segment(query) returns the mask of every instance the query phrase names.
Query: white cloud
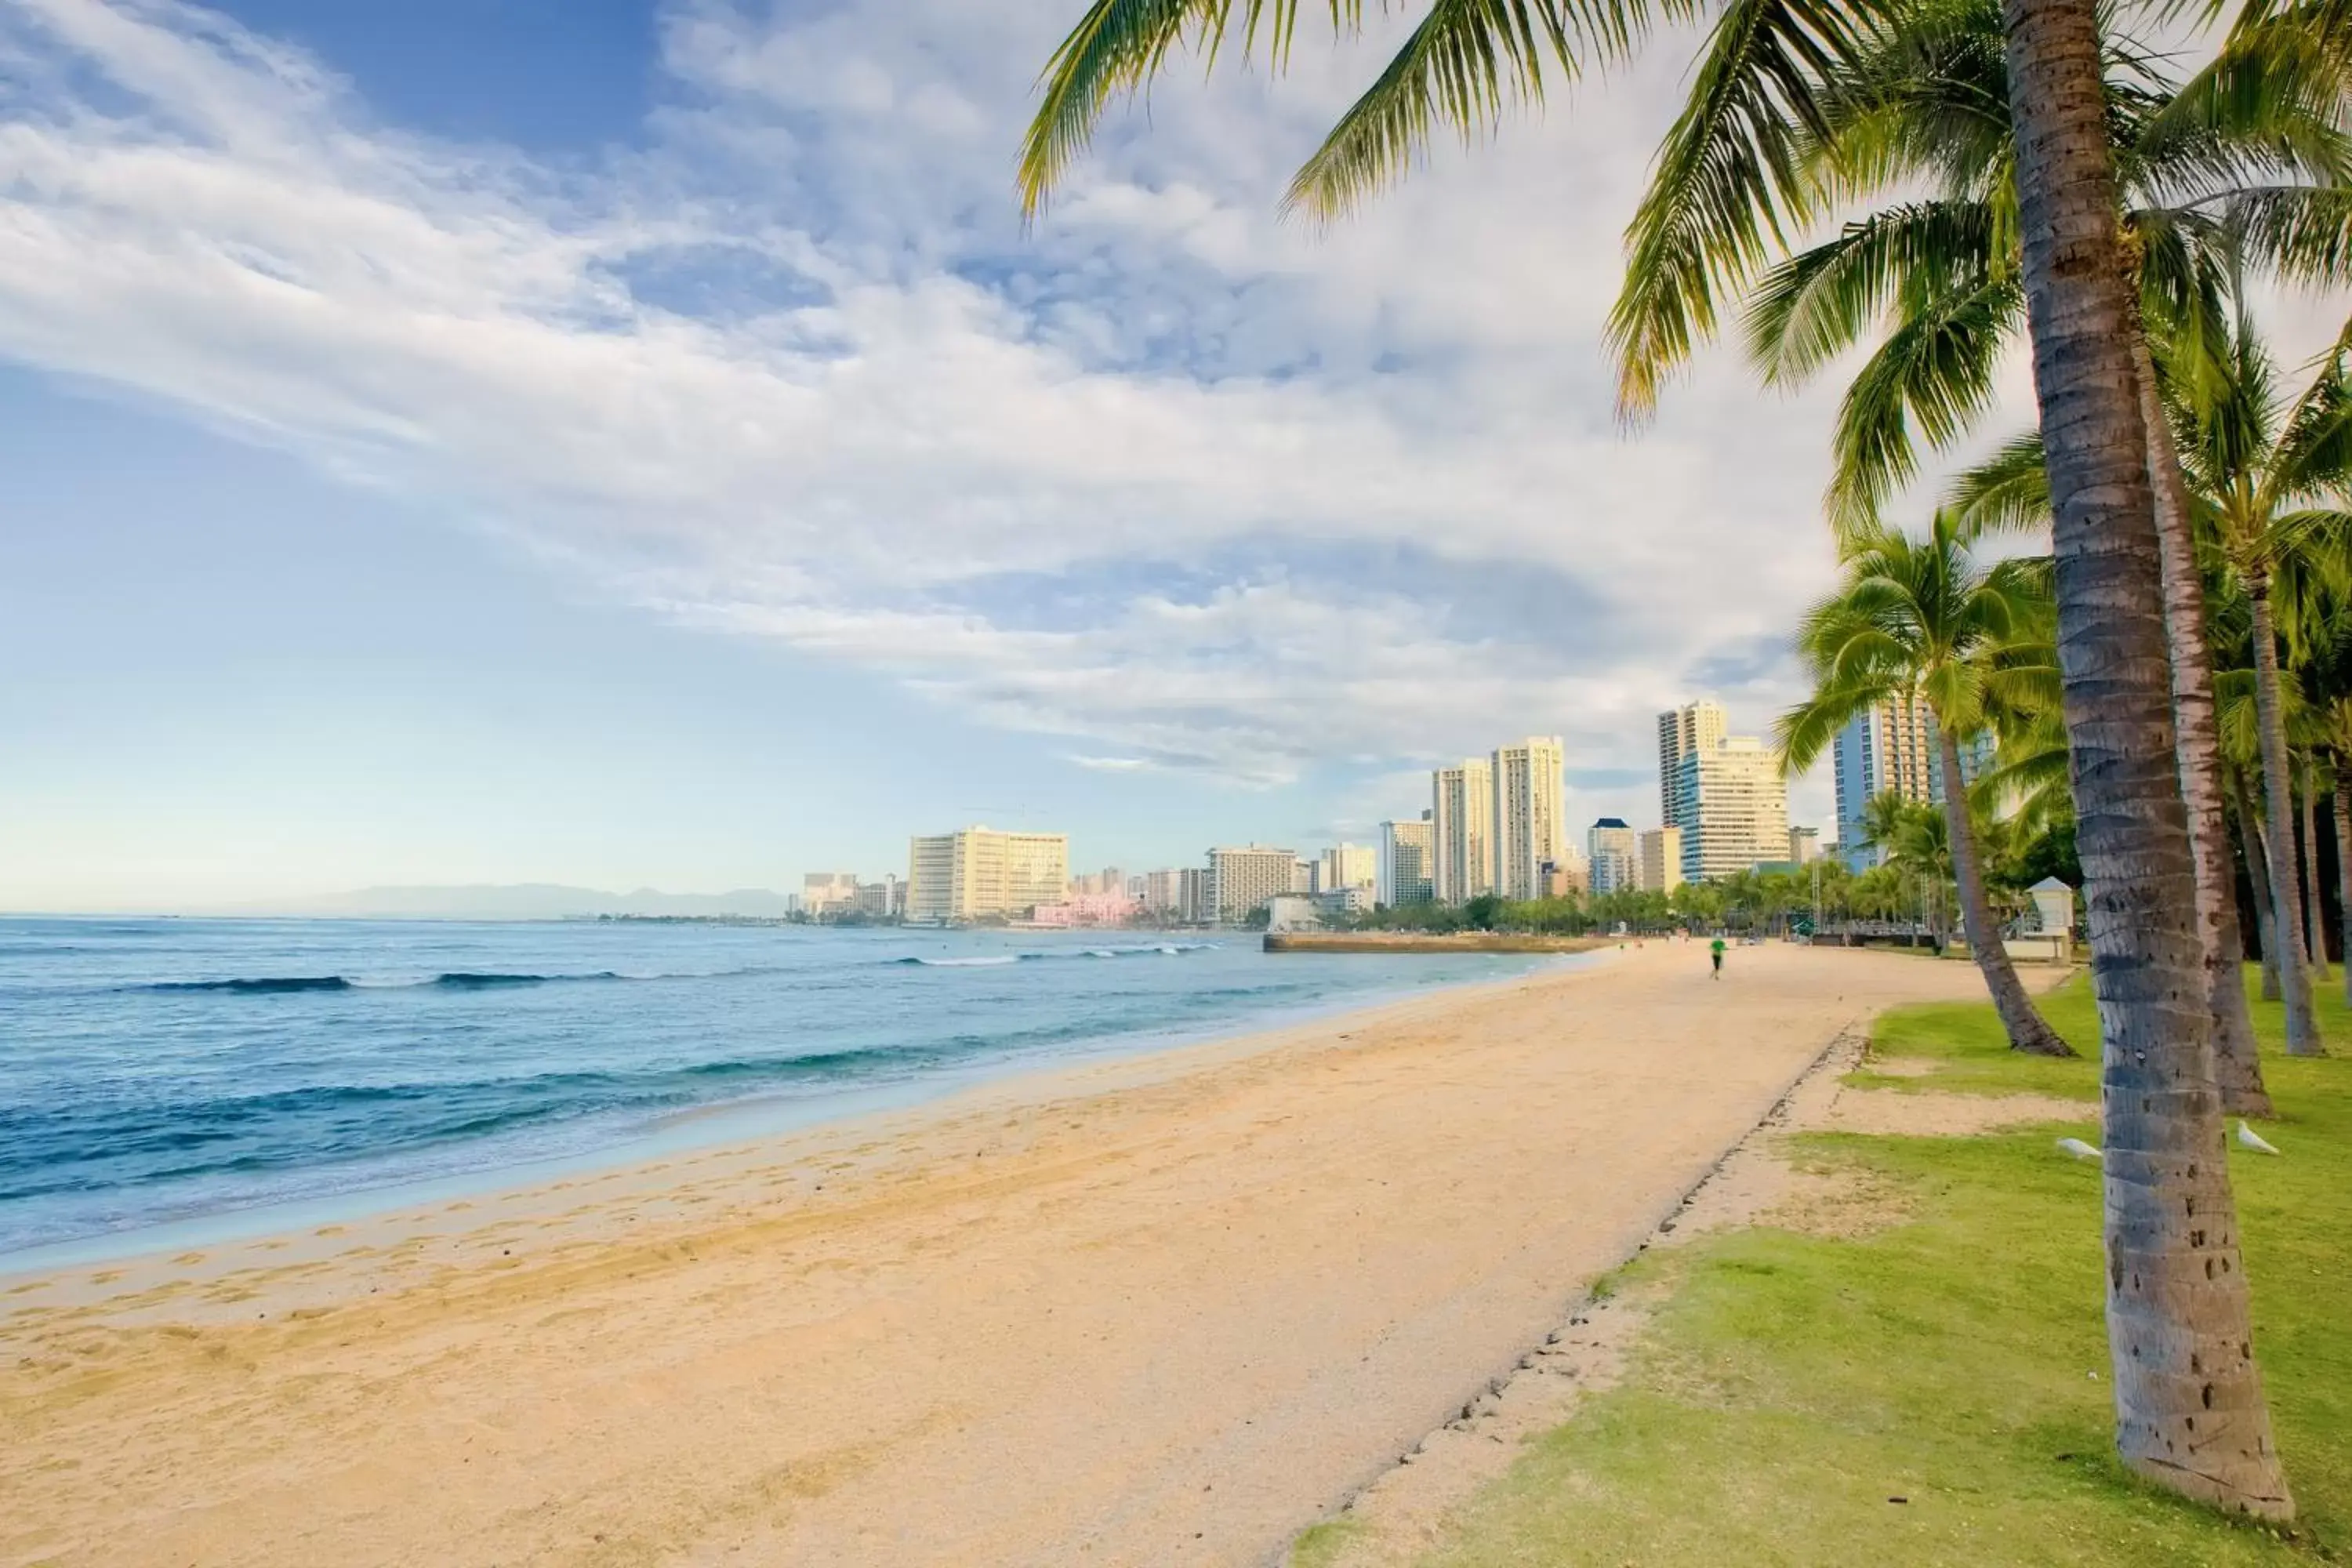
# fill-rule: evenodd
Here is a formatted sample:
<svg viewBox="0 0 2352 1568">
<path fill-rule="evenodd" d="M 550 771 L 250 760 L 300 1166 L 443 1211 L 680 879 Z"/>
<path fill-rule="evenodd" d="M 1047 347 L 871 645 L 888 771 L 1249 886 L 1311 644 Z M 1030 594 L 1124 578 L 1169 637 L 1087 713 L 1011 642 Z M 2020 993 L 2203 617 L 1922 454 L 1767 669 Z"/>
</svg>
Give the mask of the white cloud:
<svg viewBox="0 0 2352 1568">
<path fill-rule="evenodd" d="M 0 0 L 0 353 L 131 389 L 368 482 L 439 497 L 532 542 L 550 561 L 660 613 L 883 670 L 1005 725 L 1071 738 L 1080 766 L 1183 766 L 1276 781 L 1324 758 L 1400 768 L 1530 731 L 1568 733 L 1574 767 L 1637 770 L 1649 755 L 1651 713 L 1711 674 L 1751 726 L 1790 694 L 1767 648 L 1828 569 L 1815 511 L 1828 401 L 1761 395 L 1729 364 L 1707 366 L 1638 442 L 1613 429 L 1599 327 L 1617 279 L 1618 236 L 1678 81 L 1665 59 L 1464 155 L 1454 150 L 1357 221 L 1319 237 L 1275 218 L 1282 179 L 1378 60 L 1378 42 L 1327 55 L 1304 42 L 1291 78 L 1173 69 L 1143 115 L 1120 116 L 1036 232 L 1021 233 L 1010 177 L 1034 70 L 1075 8 L 1069 0 L 866 0 L 829 12 L 679 4 L 662 30 L 675 92 L 637 150 L 585 174 L 375 128 L 322 64 L 168 0 Z"/>
</svg>

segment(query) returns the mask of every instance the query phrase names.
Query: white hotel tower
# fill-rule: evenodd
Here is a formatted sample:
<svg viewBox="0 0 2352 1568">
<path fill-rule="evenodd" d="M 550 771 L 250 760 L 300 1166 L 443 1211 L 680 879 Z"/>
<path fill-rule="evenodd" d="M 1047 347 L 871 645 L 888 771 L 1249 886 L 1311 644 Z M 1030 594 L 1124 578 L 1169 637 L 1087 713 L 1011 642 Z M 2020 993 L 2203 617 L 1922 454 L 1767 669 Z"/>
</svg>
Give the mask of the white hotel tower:
<svg viewBox="0 0 2352 1568">
<path fill-rule="evenodd" d="M 1492 820 L 1495 864 L 1494 890 L 1507 900 L 1529 900 L 1545 897 L 1547 870 L 1567 860 L 1562 826 L 1563 746 L 1559 736 L 1530 737 L 1494 752 L 1490 764 L 1494 799 Z"/>
</svg>

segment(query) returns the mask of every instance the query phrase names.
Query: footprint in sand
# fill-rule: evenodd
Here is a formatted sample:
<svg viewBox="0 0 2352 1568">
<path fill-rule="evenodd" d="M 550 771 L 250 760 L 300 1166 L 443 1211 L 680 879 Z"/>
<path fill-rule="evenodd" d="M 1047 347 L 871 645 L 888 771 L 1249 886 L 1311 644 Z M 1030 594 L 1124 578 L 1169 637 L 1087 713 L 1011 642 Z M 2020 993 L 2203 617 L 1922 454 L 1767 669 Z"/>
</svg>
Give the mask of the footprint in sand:
<svg viewBox="0 0 2352 1568">
<path fill-rule="evenodd" d="M 331 1225 L 314 1230 L 314 1236 L 320 1237 L 329 1237 L 341 1236 L 347 1233 L 347 1227 L 341 1225 Z"/>
<path fill-rule="evenodd" d="M 90 1276 L 89 1282 L 93 1285 L 102 1286 L 112 1283 L 122 1278 L 122 1271 L 118 1269 L 102 1271 Z"/>
</svg>

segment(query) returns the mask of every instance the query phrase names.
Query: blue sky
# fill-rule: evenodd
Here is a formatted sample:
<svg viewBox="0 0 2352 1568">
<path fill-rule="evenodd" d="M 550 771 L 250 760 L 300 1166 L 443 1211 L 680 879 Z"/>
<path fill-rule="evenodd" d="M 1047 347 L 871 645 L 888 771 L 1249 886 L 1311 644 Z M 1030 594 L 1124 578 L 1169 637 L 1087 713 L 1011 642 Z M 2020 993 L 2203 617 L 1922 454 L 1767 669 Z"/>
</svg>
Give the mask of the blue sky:
<svg viewBox="0 0 2352 1568">
<path fill-rule="evenodd" d="M 205 11 L 158 0 L 0 0 L 0 908 L 197 908 L 385 882 L 549 880 L 682 890 L 793 885 L 803 869 L 895 868 L 908 835 L 975 819 L 1068 829 L 1083 865 L 1190 863 L 1205 844 L 1252 837 L 1312 847 L 1424 805 L 1423 769 L 1532 731 L 1569 738 L 1571 819 L 1655 820 L 1652 713 L 1710 689 L 1751 730 L 1794 694 L 1779 634 L 1829 571 L 1815 510 L 1827 397 L 1764 398 L 1729 364 L 1706 364 L 1638 441 L 1613 428 L 1599 336 L 1622 227 L 1680 64 L 1673 58 L 1431 168 L 1354 224 L 1320 237 L 1275 218 L 1281 179 L 1375 62 L 1373 50 L 1304 51 L 1290 78 L 1177 73 L 1143 119 L 1121 116 L 1042 225 L 1022 232 L 1009 169 L 1036 65 L 1075 7 L 1066 0 L 929 0 L 773 6 L 725 0 L 415 0 L 399 6 L 244 0 Z M 1822 781 L 1805 783 L 1797 818 L 1823 818 Z"/>
</svg>

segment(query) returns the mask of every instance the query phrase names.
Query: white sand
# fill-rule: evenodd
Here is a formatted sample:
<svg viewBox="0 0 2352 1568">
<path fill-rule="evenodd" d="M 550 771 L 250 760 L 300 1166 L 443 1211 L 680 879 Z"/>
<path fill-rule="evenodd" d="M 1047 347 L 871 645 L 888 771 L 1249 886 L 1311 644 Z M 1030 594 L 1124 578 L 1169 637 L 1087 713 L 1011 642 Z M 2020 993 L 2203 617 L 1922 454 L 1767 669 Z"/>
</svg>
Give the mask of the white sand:
<svg viewBox="0 0 2352 1568">
<path fill-rule="evenodd" d="M 1633 1247 L 1842 1028 L 1894 1001 L 1981 994 L 1969 965 L 1859 952 L 1736 948 L 1718 984 L 1700 948 L 1654 943 L 1587 970 L 1440 994 L 1263 1037 L 1026 1079 L 911 1111 L 353 1226 L 0 1287 L 0 1564 L 428 1564 L 1257 1563 L 1390 1464 L 1546 1336 L 1591 1277 Z"/>
</svg>

